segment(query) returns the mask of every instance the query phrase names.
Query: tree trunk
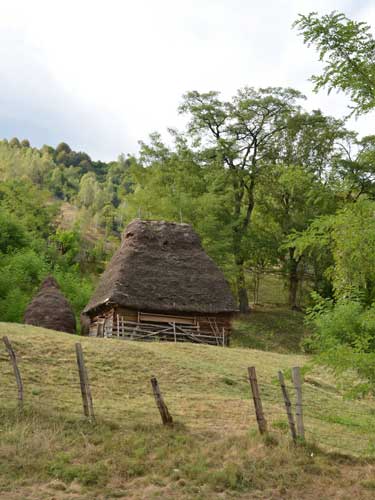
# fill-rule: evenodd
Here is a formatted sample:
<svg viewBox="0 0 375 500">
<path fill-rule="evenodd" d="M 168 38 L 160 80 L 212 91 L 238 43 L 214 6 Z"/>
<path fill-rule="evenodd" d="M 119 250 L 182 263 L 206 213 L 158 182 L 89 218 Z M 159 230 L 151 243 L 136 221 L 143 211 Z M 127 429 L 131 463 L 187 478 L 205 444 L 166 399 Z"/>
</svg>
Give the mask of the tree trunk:
<svg viewBox="0 0 375 500">
<path fill-rule="evenodd" d="M 298 270 L 300 259 L 295 259 L 294 255 L 295 249 L 290 247 L 289 252 L 290 259 L 289 260 L 289 305 L 292 310 L 299 310 L 300 308 L 298 302 L 298 297 L 297 292 L 298 294 L 299 279 Z"/>
<path fill-rule="evenodd" d="M 236 261 L 237 273 L 236 280 L 237 284 L 237 288 L 239 304 L 239 309 L 240 313 L 246 313 L 250 312 L 248 296 L 246 287 L 244 270 L 243 265 L 243 260 L 239 259 Z"/>
<path fill-rule="evenodd" d="M 253 293 L 254 300 L 254 304 L 258 304 L 259 297 L 260 279 L 260 273 L 257 271 L 255 271 L 254 278 L 254 295 Z"/>
</svg>

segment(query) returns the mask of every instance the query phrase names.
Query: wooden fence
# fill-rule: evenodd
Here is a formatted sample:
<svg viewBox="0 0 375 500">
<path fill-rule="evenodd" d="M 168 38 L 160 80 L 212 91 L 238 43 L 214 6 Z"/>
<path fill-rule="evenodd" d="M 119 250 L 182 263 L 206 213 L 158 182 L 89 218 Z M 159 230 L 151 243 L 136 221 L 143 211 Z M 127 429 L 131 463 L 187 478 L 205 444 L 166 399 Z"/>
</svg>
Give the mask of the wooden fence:
<svg viewBox="0 0 375 500">
<path fill-rule="evenodd" d="M 223 416 L 232 404 L 232 415 L 245 409 L 243 424 L 244 428 L 252 427 L 255 422 L 260 433 L 266 436 L 270 431 L 270 422 L 281 428 L 289 429 L 291 441 L 295 444 L 316 440 L 313 427 L 305 425 L 305 411 L 310 409 L 309 423 L 313 417 L 311 410 L 324 412 L 324 408 L 320 409 L 315 401 L 305 402 L 303 392 L 303 378 L 299 367 L 294 367 L 291 372 L 291 383 L 287 383 L 285 375 L 282 371 L 278 372 L 278 386 L 260 381 L 254 366 L 250 366 L 239 381 L 230 380 L 234 385 L 238 382 L 247 383 L 247 398 L 223 399 L 202 394 L 189 400 L 182 390 L 180 399 L 174 394 L 165 394 L 163 385 L 169 382 L 153 376 L 149 377 L 144 386 L 144 391 L 133 395 L 126 394 L 120 382 L 118 392 L 109 394 L 107 401 L 111 401 L 114 411 L 107 403 L 103 406 L 100 400 L 99 392 L 94 390 L 90 381 L 90 371 L 95 366 L 88 364 L 80 343 L 75 343 L 75 356 L 73 351 L 66 374 L 66 380 L 55 381 L 43 380 L 36 381 L 34 372 L 35 364 L 30 364 L 24 375 L 23 369 L 27 356 L 22 359 L 22 364 L 18 362 L 16 351 L 7 337 L 3 337 L 6 355 L 1 360 L 8 361 L 10 370 L 8 374 L 9 382 L 12 373 L 15 391 L 7 396 L 0 394 L 0 409 L 2 400 L 15 401 L 17 411 L 21 417 L 28 407 L 32 405 L 37 393 L 36 382 L 45 388 L 49 383 L 54 389 L 54 396 L 44 397 L 46 404 L 46 411 L 52 411 L 53 401 L 58 403 L 59 415 L 81 414 L 88 424 L 97 425 L 105 418 L 116 418 L 116 422 L 124 420 L 127 402 L 131 397 L 147 399 L 150 404 L 145 414 L 154 423 L 155 415 L 159 414 L 163 425 L 172 427 L 176 421 L 195 427 L 204 421 L 207 428 L 216 428 L 224 432 Z M 369 439 L 360 433 L 353 438 L 359 442 L 367 440 L 370 447 L 375 445 L 375 434 Z M 66 400 L 59 393 L 60 386 L 75 395 L 73 399 Z M 220 409 L 220 414 L 213 411 L 208 414 L 207 409 L 216 407 L 216 402 Z M 51 363 L 51 359 L 38 359 L 39 364 L 46 362 Z M 373 408 L 369 408 L 368 419 L 375 413 Z M 140 419 L 138 412 L 134 412 L 134 419 Z M 154 412 L 152 412 L 151 398 L 154 402 Z M 238 428 L 237 422 L 231 428 Z M 127 390 L 131 388 L 130 380 Z M 41 406 L 38 401 L 37 410 Z"/>
</svg>

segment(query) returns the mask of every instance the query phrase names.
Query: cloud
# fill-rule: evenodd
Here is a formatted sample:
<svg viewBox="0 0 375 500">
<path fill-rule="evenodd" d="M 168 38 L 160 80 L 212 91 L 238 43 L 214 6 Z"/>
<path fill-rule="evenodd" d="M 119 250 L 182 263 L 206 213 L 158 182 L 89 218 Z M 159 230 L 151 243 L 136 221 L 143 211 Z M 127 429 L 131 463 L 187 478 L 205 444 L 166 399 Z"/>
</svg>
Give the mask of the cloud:
<svg viewBox="0 0 375 500">
<path fill-rule="evenodd" d="M 36 55 L 35 48 L 19 38 L 18 33 L 11 30 L 2 30 L 0 37 L 0 58 L 1 62 L 0 85 L 0 118 L 1 136 L 9 138 L 16 136 L 20 138 L 28 138 L 33 145 L 40 146 L 44 144 L 55 145 L 62 141 L 68 142 L 75 150 L 87 150 L 95 157 L 115 158 L 115 153 L 134 145 L 127 139 L 124 124 L 116 122 L 116 117 L 106 114 L 105 111 L 80 100 L 78 96 L 70 95 L 53 76 L 46 65 Z"/>
<path fill-rule="evenodd" d="M 4 4 L 0 24 L 3 33 L 0 37 L 1 75 L 0 84 L 1 126 L 8 134 L 29 137 L 33 143 L 55 143 L 65 139 L 74 148 L 86 150 L 94 157 L 105 159 L 115 158 L 119 152 L 136 152 L 138 139 L 146 139 L 150 132 L 181 124 L 177 111 L 183 93 L 189 90 L 220 90 L 227 98 L 242 86 L 292 86 L 308 94 L 310 108 L 320 107 L 326 112 L 341 117 L 347 110 L 348 99 L 341 95 L 328 97 L 322 92 L 314 96 L 308 77 L 321 69 L 315 51 L 306 47 L 291 26 L 299 12 L 341 10 L 354 17 L 365 15 L 364 20 L 374 20 L 375 14 L 369 0 L 269 0 L 263 3 L 252 0 L 193 0 L 176 2 L 172 0 L 126 2 L 122 0 L 88 0 L 56 2 L 13 0 Z M 353 125 L 366 132 L 371 130 L 371 119 L 365 117 Z"/>
</svg>

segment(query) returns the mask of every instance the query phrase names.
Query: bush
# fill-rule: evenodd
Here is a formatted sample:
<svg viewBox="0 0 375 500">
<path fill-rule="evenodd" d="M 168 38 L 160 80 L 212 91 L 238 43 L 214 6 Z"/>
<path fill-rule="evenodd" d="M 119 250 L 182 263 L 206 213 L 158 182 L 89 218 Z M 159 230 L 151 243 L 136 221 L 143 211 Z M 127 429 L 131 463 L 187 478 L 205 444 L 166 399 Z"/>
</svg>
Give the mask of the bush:
<svg viewBox="0 0 375 500">
<path fill-rule="evenodd" d="M 48 266 L 43 257 L 39 255 L 34 251 L 30 249 L 24 249 L 12 254 L 4 255 L 0 264 L 1 281 L 0 279 L 0 321 L 18 322 L 22 322 L 24 311 L 28 303 L 35 292 L 41 281 L 48 271 Z"/>
<path fill-rule="evenodd" d="M 77 323 L 79 323 L 79 315 L 87 304 L 93 292 L 93 285 L 92 280 L 88 277 L 81 276 L 77 268 L 73 266 L 69 271 L 66 271 L 56 267 L 53 273 L 59 284 L 62 292 L 70 302 L 76 315 Z"/>
<path fill-rule="evenodd" d="M 375 304 L 369 307 L 364 306 L 360 301 L 344 299 L 339 300 L 335 305 L 331 300 L 320 299 L 316 305 L 308 313 L 308 323 L 313 329 L 313 334 L 303 342 L 304 351 L 316 353 L 316 361 L 332 368 L 337 375 L 352 372 L 357 376 L 350 378 L 349 393 L 353 395 L 363 395 L 370 392 L 375 394 Z"/>
</svg>

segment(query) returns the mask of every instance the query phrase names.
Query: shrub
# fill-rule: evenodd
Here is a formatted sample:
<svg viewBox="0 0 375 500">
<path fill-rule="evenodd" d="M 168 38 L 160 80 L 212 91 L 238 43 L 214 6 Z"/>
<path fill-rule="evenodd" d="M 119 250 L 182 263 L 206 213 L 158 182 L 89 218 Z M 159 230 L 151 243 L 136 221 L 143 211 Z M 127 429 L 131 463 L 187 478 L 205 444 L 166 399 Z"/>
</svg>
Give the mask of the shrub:
<svg viewBox="0 0 375 500">
<path fill-rule="evenodd" d="M 303 342 L 304 350 L 316 354 L 316 361 L 332 368 L 336 376 L 351 372 L 357 376 L 349 379 L 349 394 L 357 396 L 366 394 L 370 392 L 375 394 L 375 304 L 369 307 L 364 306 L 359 300 L 340 299 L 335 305 L 331 300 L 319 299 L 316 305 L 308 313 L 308 323 L 313 329 L 313 334 Z"/>
</svg>

